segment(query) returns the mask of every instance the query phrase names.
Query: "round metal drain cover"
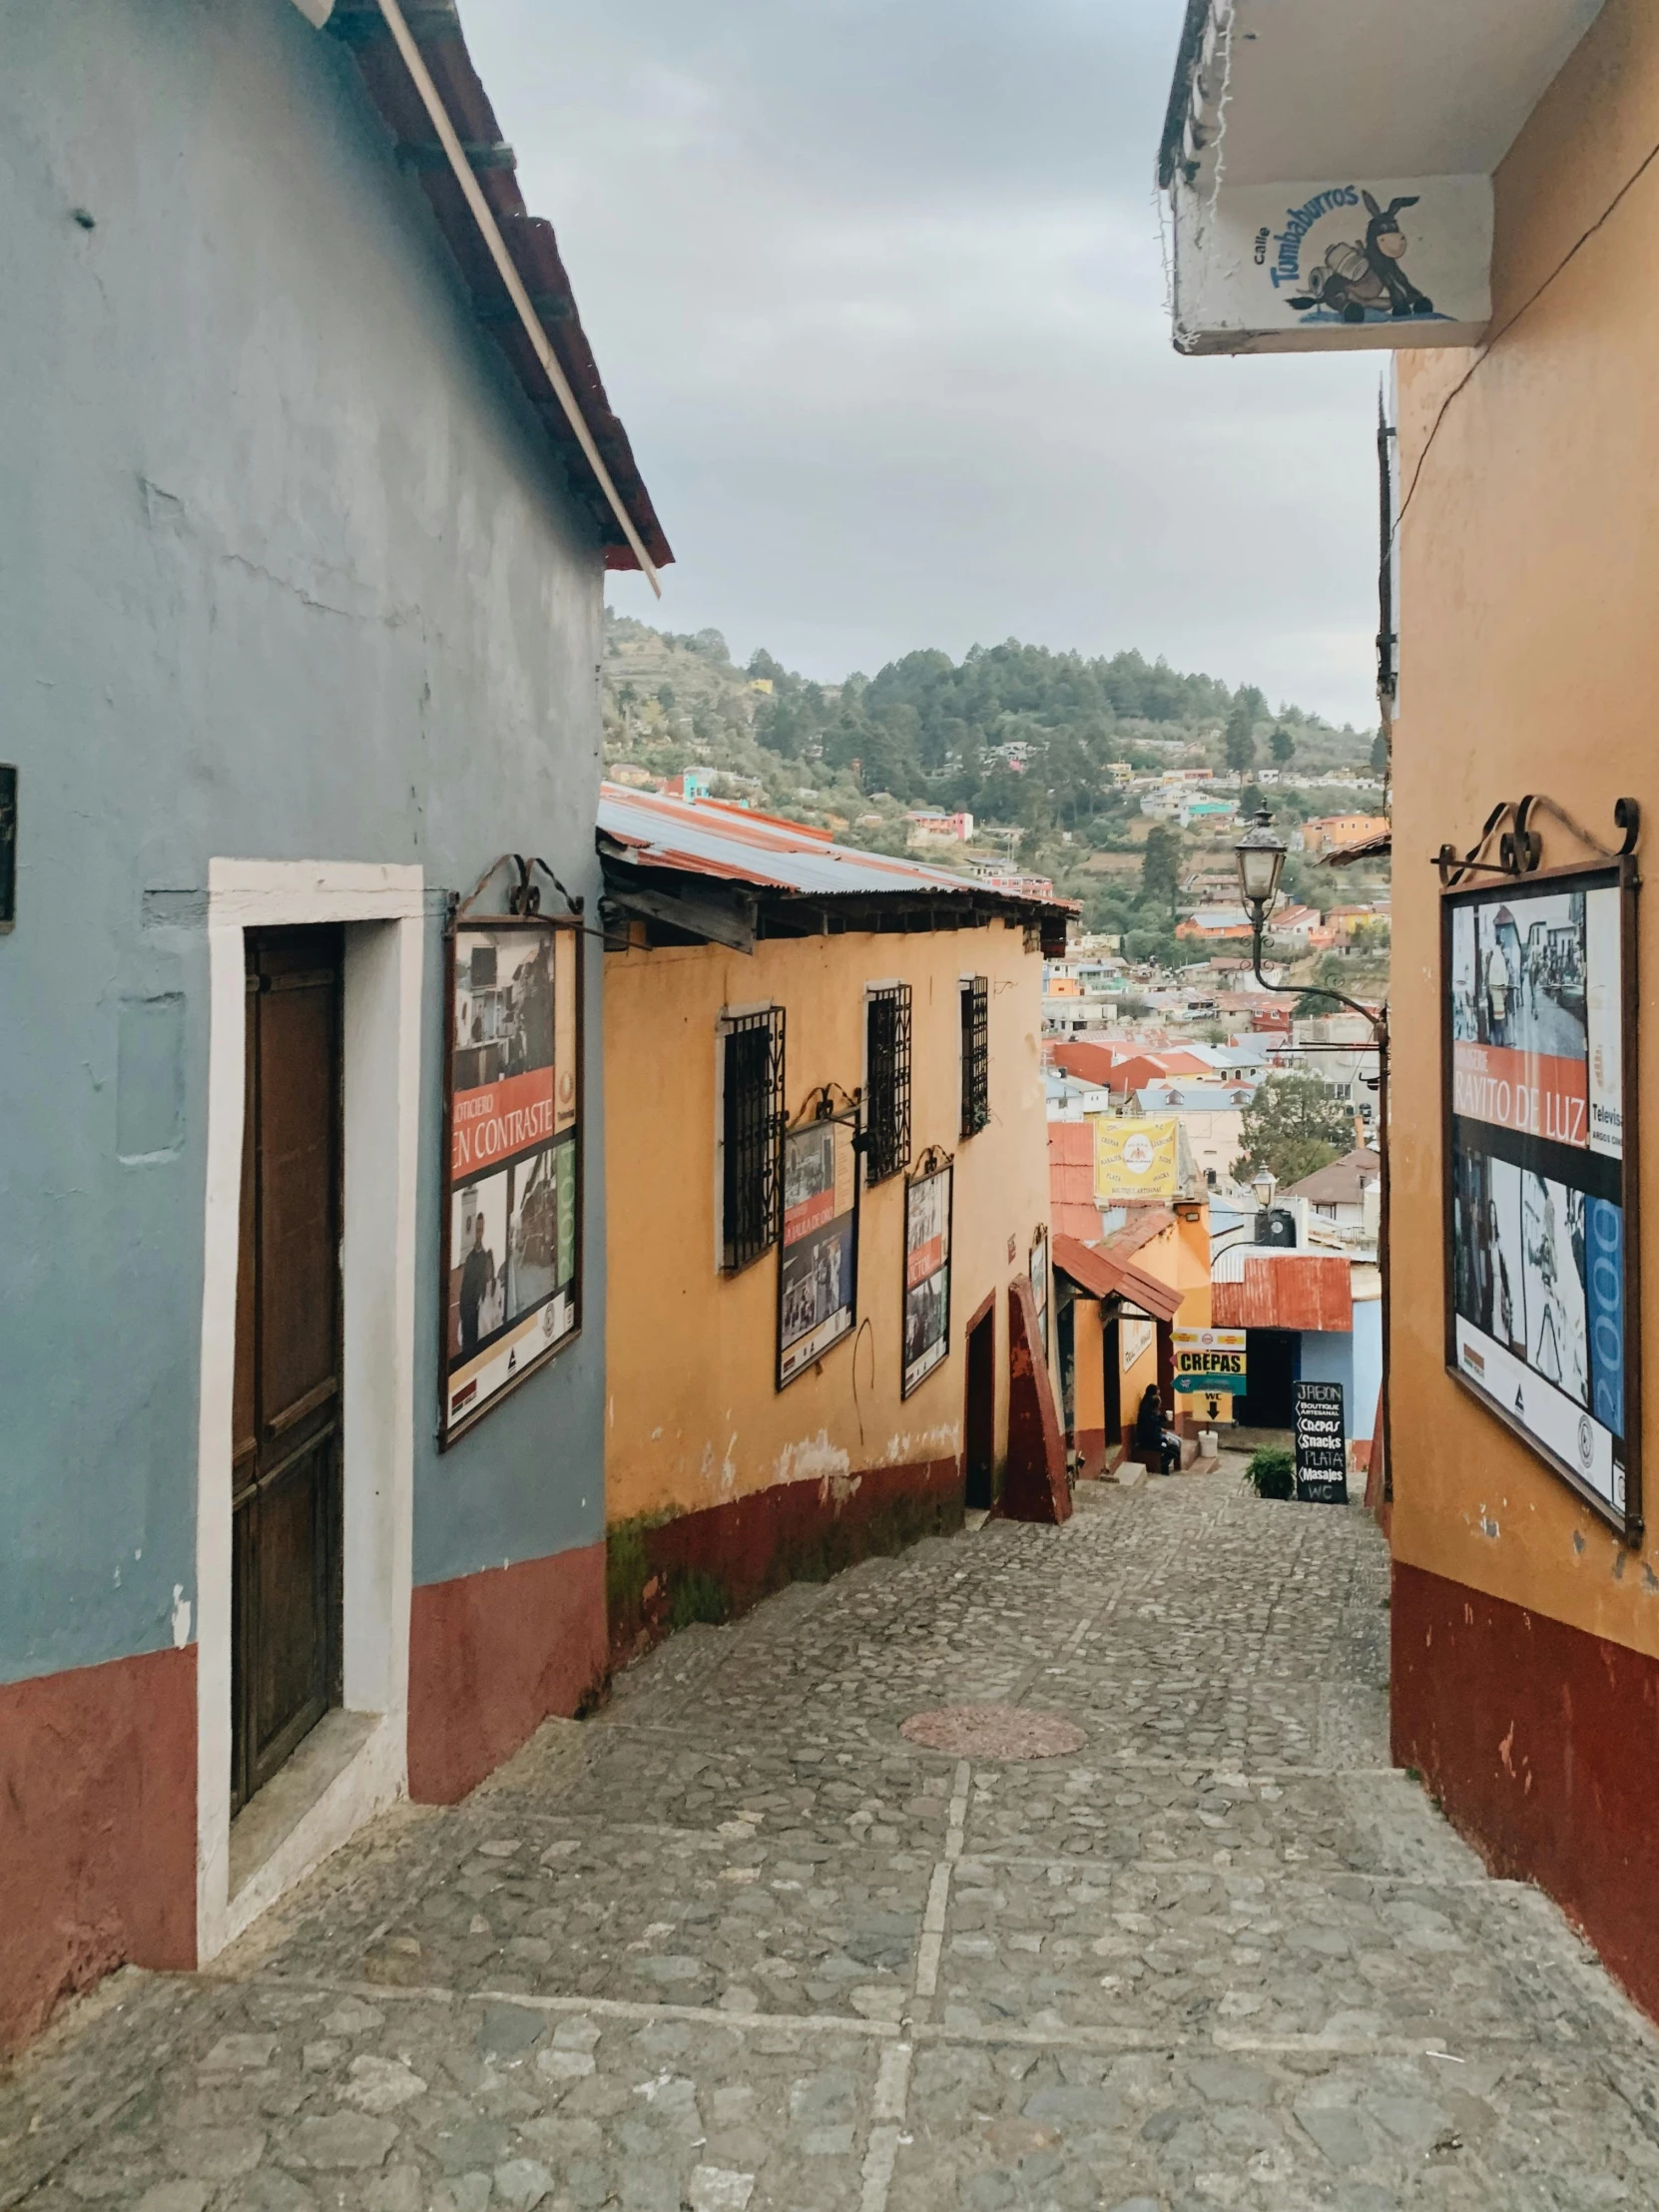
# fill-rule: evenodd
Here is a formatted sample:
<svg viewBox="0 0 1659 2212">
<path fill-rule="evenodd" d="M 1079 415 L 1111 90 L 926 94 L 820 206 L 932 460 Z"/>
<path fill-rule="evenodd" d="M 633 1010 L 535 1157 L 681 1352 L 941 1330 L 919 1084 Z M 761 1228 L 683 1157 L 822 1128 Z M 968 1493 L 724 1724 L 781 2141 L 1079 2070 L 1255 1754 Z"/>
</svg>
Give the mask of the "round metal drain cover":
<svg viewBox="0 0 1659 2212">
<path fill-rule="evenodd" d="M 916 1714 L 901 1724 L 900 1733 L 907 1739 L 926 1748 L 959 1756 L 1001 1760 L 1036 1760 L 1068 1755 L 1085 1743 L 1084 1731 L 1063 1719 L 1006 1705 L 966 1705 L 935 1709 Z"/>
</svg>

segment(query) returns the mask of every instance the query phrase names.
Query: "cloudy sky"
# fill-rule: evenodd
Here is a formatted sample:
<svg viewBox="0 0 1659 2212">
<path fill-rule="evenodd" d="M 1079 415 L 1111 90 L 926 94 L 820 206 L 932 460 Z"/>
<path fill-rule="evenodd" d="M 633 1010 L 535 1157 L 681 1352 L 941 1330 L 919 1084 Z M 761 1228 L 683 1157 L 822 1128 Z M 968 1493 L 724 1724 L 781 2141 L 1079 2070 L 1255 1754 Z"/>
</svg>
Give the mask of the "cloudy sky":
<svg viewBox="0 0 1659 2212">
<path fill-rule="evenodd" d="M 742 658 L 762 643 L 787 663 L 829 679 L 925 645 L 953 653 L 1010 636 L 1093 653 L 1134 646 L 1362 726 L 1373 721 L 1376 355 L 1186 362 L 1171 351 L 1152 170 L 1181 11 L 1180 0 L 649 0 L 601 9 L 571 0 L 465 0 L 467 34 L 534 211 L 553 219 L 596 353 L 678 557 L 658 611 L 642 578 L 614 580 L 614 605 L 680 631 L 719 626 Z"/>
</svg>

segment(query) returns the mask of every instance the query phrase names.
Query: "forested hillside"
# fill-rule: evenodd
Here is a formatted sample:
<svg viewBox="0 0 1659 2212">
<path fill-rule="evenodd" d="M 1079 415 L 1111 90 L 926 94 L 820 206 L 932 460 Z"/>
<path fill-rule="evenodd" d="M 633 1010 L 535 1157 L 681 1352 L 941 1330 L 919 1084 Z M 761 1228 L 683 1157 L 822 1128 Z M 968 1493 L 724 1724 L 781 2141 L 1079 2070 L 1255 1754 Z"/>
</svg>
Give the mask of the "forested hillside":
<svg viewBox="0 0 1659 2212">
<path fill-rule="evenodd" d="M 605 679 L 607 770 L 668 777 L 697 765 L 716 775 L 716 796 L 743 797 L 769 810 L 854 831 L 858 841 L 895 851 L 903 846 L 903 810 L 922 805 L 971 812 L 978 824 L 1017 830 L 1019 862 L 1053 876 L 1107 926 L 1121 926 L 1125 867 L 1137 873 L 1148 824 L 1135 803 L 1113 788 L 1109 764 L 1128 761 L 1136 770 L 1189 765 L 1318 773 L 1366 771 L 1372 764 L 1373 733 L 1337 730 L 1288 703 L 1273 711 L 1260 691 L 1174 670 L 1131 651 L 1096 659 L 1017 643 L 973 648 L 959 663 L 928 649 L 831 686 L 804 678 L 762 650 L 738 668 L 718 630 L 683 637 L 607 615 Z M 1318 810 L 1319 795 L 1283 790 L 1274 802 L 1288 821 Z"/>
</svg>

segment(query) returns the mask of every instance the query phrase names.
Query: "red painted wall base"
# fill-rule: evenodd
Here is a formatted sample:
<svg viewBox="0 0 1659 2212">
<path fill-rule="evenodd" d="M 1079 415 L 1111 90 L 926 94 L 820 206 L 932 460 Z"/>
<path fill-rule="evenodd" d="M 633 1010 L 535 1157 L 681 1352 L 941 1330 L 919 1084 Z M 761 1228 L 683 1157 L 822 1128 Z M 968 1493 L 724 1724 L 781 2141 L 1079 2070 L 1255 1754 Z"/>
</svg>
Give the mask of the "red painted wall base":
<svg viewBox="0 0 1659 2212">
<path fill-rule="evenodd" d="M 196 1952 L 197 1694 L 194 1646 L 0 1686 L 0 2056 L 18 2048 L 45 2025 L 57 2003 L 126 1961 L 169 1969 L 193 1966 Z"/>
<path fill-rule="evenodd" d="M 836 1481 L 804 1480 L 777 1484 L 722 1504 L 655 1522 L 624 1523 L 611 1530 L 613 1569 L 610 1602 L 612 1656 L 619 1662 L 645 1648 L 673 1625 L 677 1606 L 696 1608 L 691 1617 L 731 1617 L 794 1579 L 820 1580 L 869 1555 L 893 1551 L 925 1534 L 947 1532 L 962 1525 L 964 1476 L 960 1459 L 948 1458 L 861 1470 Z"/>
<path fill-rule="evenodd" d="M 1454 1824 L 1498 1876 L 1535 1881 L 1564 1909 L 1638 2003 L 1659 2018 L 1659 1823 L 1654 1816 L 1654 1775 L 1659 1766 L 1659 1661 L 1414 1567 L 1394 1563 L 1391 1606 L 1392 1750 L 1395 1763 L 1419 1770 Z"/>
<path fill-rule="evenodd" d="M 455 1803 L 514 1753 L 548 1716 L 572 1716 L 606 1672 L 605 1546 L 597 1544 L 412 1590 L 408 1729 L 410 1797 L 428 1803 Z"/>
<path fill-rule="evenodd" d="M 1071 1516 L 1072 1504 L 1066 1477 L 1064 1443 L 1049 1368 L 1043 1354 L 1035 1300 L 1028 1279 L 1017 1276 L 1009 1287 L 1009 1386 L 1007 1459 L 1000 1509 L 1007 1518 L 1052 1524 L 1059 1524 Z"/>
</svg>

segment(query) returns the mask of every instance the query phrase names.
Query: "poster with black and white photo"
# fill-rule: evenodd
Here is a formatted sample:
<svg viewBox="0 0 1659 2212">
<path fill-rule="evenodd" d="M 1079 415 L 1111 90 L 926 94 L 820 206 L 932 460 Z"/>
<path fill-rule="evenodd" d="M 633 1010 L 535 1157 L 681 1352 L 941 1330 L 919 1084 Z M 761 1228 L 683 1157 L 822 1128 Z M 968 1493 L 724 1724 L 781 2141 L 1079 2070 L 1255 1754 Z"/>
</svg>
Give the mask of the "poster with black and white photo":
<svg viewBox="0 0 1659 2212">
<path fill-rule="evenodd" d="M 450 940 L 449 1004 L 451 1024 L 447 1116 L 441 1442 L 448 1442 L 575 1333 L 578 1323 L 578 1247 L 579 937 L 556 920 L 498 920 L 456 928 Z"/>
<path fill-rule="evenodd" d="M 949 1161 L 905 1181 L 905 1260 L 901 1393 L 905 1398 L 947 1358 L 950 1309 L 950 1255 L 952 1216 L 953 1165 Z"/>
<path fill-rule="evenodd" d="M 849 1119 L 814 1120 L 786 1133 L 783 1146 L 784 1210 L 780 1257 L 778 1387 L 782 1388 L 851 1333 L 855 1323 L 857 1178 L 854 1126 Z"/>
<path fill-rule="evenodd" d="M 1443 937 L 1447 986 L 1448 1367 L 1456 1377 L 1615 1521 L 1628 1518 L 1634 1388 L 1633 1274 L 1626 1266 L 1625 1227 L 1633 1201 L 1626 1135 L 1625 1022 L 1634 979 L 1626 974 L 1624 910 L 1632 890 L 1618 867 L 1508 881 L 1446 896 Z"/>
</svg>

